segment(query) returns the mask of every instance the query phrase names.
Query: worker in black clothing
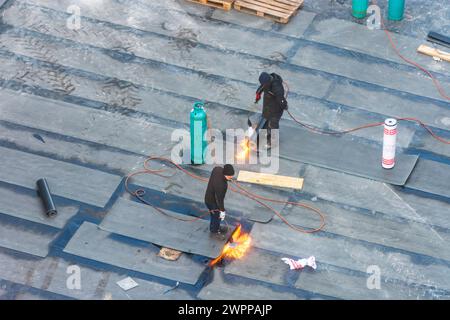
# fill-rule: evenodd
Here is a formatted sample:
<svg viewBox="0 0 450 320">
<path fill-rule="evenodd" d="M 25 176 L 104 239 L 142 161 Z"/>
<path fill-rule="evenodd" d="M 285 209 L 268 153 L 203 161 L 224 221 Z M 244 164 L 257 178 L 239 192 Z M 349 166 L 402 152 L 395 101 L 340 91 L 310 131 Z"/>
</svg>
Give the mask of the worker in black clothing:
<svg viewBox="0 0 450 320">
<path fill-rule="evenodd" d="M 283 84 L 283 79 L 279 75 L 274 73 L 270 74 L 262 72 L 259 78 L 260 86 L 256 93 L 255 103 L 259 102 L 263 93 L 264 93 L 263 106 L 263 113 L 262 111 L 263 118 L 267 121 L 263 129 L 267 129 L 267 147 L 271 148 L 271 129 L 279 129 L 279 123 L 284 111 L 288 109 L 288 104 L 285 98 L 285 92 Z"/>
<path fill-rule="evenodd" d="M 212 172 L 210 177 L 205 195 L 205 203 L 210 211 L 211 216 L 210 225 L 210 232 L 214 234 L 223 235 L 227 233 L 226 228 L 220 228 L 220 222 L 224 220 L 226 212 L 225 210 L 224 201 L 228 186 L 228 181 L 232 179 L 235 173 L 232 165 L 226 164 L 223 168 L 219 166 L 215 167 Z"/>
</svg>

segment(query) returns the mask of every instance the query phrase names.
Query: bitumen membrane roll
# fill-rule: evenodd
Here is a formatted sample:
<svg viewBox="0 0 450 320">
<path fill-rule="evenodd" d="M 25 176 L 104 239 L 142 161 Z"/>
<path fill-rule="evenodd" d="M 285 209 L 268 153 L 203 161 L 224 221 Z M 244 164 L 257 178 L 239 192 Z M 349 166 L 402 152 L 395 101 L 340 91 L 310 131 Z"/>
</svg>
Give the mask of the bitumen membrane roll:
<svg viewBox="0 0 450 320">
<path fill-rule="evenodd" d="M 44 205 L 45 210 L 45 214 L 49 217 L 52 217 L 57 215 L 57 210 L 55 205 L 46 179 L 42 178 L 37 181 L 38 194 L 40 198 L 41 198 Z"/>
</svg>

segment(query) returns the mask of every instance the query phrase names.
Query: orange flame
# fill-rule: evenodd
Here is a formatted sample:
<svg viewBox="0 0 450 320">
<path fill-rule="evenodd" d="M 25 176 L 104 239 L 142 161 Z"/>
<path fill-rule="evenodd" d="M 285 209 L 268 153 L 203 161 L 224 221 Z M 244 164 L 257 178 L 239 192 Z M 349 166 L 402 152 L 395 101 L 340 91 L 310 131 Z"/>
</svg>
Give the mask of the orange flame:
<svg viewBox="0 0 450 320">
<path fill-rule="evenodd" d="M 224 258 L 235 259 L 239 259 L 245 256 L 246 252 L 247 252 L 251 245 L 251 239 L 250 235 L 245 233 L 241 234 L 242 229 L 240 224 L 233 233 L 230 242 L 225 245 L 220 256 L 212 261 L 211 260 L 210 266 L 212 266 Z"/>
<path fill-rule="evenodd" d="M 249 141 L 247 137 L 246 139 L 244 139 L 240 145 L 242 149 L 242 151 L 238 153 L 237 158 L 238 159 L 246 159 L 250 151 Z"/>
<path fill-rule="evenodd" d="M 234 259 L 240 259 L 245 256 L 246 253 L 250 247 L 251 243 L 251 238 L 249 234 L 243 234 L 239 236 L 239 237 L 236 241 L 230 244 L 227 244 L 228 247 L 226 251 L 224 256 L 227 258 Z"/>
</svg>

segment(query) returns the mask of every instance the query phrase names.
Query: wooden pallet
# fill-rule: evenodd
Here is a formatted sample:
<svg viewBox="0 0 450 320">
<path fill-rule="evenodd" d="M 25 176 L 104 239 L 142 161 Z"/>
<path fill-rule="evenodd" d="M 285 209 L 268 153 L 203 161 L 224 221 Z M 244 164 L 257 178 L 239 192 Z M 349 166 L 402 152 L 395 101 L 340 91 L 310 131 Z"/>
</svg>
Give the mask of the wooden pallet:
<svg viewBox="0 0 450 320">
<path fill-rule="evenodd" d="M 270 19 L 276 22 L 283 23 L 288 23 L 291 17 L 295 15 L 299 9 L 303 4 L 304 0 L 236 0 L 234 3 L 234 8 L 239 11 Z"/>
<path fill-rule="evenodd" d="M 186 0 L 190 2 L 191 2 L 205 5 L 221 9 L 228 11 L 231 10 L 233 3 L 236 0 Z"/>
</svg>

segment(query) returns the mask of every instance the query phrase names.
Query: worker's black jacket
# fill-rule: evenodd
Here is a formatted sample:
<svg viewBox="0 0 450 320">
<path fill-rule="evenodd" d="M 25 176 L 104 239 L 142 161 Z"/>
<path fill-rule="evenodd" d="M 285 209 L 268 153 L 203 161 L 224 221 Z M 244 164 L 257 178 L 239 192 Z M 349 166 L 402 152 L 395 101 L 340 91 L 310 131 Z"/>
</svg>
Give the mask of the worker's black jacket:
<svg viewBox="0 0 450 320">
<path fill-rule="evenodd" d="M 215 167 L 212 172 L 209 180 L 205 196 L 205 204 L 210 208 L 216 208 L 221 211 L 225 211 L 224 204 L 224 199 L 227 191 L 228 185 L 227 181 L 223 173 L 223 167 Z"/>
<path fill-rule="evenodd" d="M 263 88 L 264 95 L 263 102 L 263 117 L 268 120 L 275 118 L 281 118 L 283 112 L 287 107 L 287 103 L 284 96 L 285 92 L 283 85 L 283 81 L 280 75 L 273 73 L 270 75 L 274 78 L 271 83 Z"/>
</svg>

